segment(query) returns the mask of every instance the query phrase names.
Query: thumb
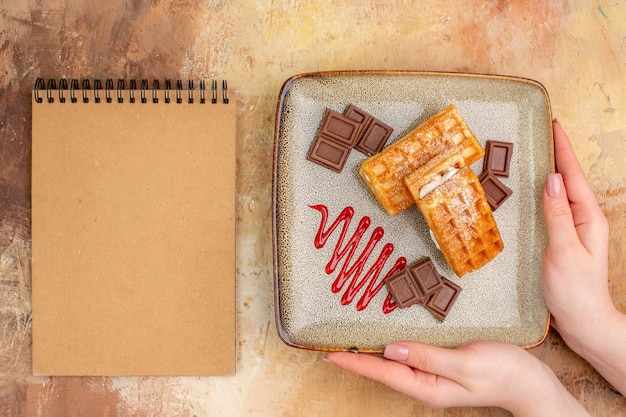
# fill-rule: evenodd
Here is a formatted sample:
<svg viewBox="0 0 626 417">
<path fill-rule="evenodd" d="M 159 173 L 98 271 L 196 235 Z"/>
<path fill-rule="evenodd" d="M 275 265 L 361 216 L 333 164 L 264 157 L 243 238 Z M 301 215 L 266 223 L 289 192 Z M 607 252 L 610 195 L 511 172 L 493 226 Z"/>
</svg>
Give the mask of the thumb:
<svg viewBox="0 0 626 417">
<path fill-rule="evenodd" d="M 465 360 L 458 350 L 434 346 L 417 342 L 411 342 L 407 341 L 387 345 L 384 352 L 384 357 L 407 365 L 415 369 L 431 374 L 443 376 L 454 380 L 459 370 L 463 367 Z"/>
<path fill-rule="evenodd" d="M 562 177 L 560 173 L 552 173 L 548 175 L 545 185 L 543 196 L 543 210 L 550 243 L 551 246 L 562 247 L 572 242 L 578 241 L 578 237 L 574 223 L 571 209 Z"/>
</svg>

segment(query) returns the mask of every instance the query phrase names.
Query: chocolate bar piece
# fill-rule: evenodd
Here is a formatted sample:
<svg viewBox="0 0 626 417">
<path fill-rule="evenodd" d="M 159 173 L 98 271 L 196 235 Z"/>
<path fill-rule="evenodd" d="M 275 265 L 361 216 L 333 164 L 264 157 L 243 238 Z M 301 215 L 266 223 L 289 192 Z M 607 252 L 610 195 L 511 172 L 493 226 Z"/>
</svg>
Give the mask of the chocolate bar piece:
<svg viewBox="0 0 626 417">
<path fill-rule="evenodd" d="M 430 296 L 424 305 L 439 321 L 443 321 L 447 316 L 458 296 L 462 288 L 446 278 L 443 278 L 443 286 L 436 292 Z"/>
<path fill-rule="evenodd" d="M 440 289 L 443 285 L 443 277 L 438 273 L 430 259 L 426 258 L 425 260 L 412 264 L 408 268 L 422 294 L 428 295 Z"/>
<path fill-rule="evenodd" d="M 373 117 L 372 115 L 352 104 L 349 105 L 344 112 L 344 115 L 350 119 L 353 120 L 359 124 L 359 130 L 358 128 L 357 139 L 366 130 Z"/>
<path fill-rule="evenodd" d="M 387 280 L 386 283 L 394 299 L 400 307 L 407 307 L 416 303 L 423 304 L 428 298 L 431 295 L 443 287 L 443 278 L 437 271 L 429 257 L 423 260 L 413 263 Z"/>
<path fill-rule="evenodd" d="M 320 130 L 307 159 L 340 173 L 353 147 L 368 155 L 379 152 L 383 148 L 393 129 L 363 110 L 350 103 L 343 114 L 330 109 L 326 109 Z"/>
<path fill-rule="evenodd" d="M 360 124 L 357 143 L 354 148 L 368 156 L 370 156 L 381 151 L 394 129 L 389 126 L 365 111 L 350 103 L 344 112 L 344 115 Z"/>
<path fill-rule="evenodd" d="M 462 288 L 446 278 L 441 276 L 436 270 L 431 260 L 427 257 L 425 260 L 417 262 L 411 265 L 387 279 L 385 283 L 394 300 L 400 308 L 410 307 L 411 305 L 418 304 L 422 305 L 434 315 L 438 320 L 443 321 L 451 309 L 458 296 Z"/>
<path fill-rule="evenodd" d="M 393 131 L 391 127 L 379 120 L 374 118 L 369 124 L 364 133 L 362 133 L 354 148 L 368 156 L 373 155 L 381 151 Z"/>
<path fill-rule="evenodd" d="M 351 148 L 354 146 L 358 138 L 360 124 L 355 121 L 333 110 L 327 109 L 325 114 L 320 132 L 320 134 L 331 138 Z"/>
<path fill-rule="evenodd" d="M 489 171 L 485 171 L 480 178 L 480 182 L 483 188 L 487 200 L 493 212 L 503 204 L 503 203 L 513 192 L 494 175 Z"/>
<path fill-rule="evenodd" d="M 386 285 L 394 300 L 399 307 L 402 308 L 408 307 L 414 304 L 424 302 L 425 296 L 420 291 L 411 275 L 407 269 L 404 269 L 390 277 L 385 281 Z"/>
<path fill-rule="evenodd" d="M 488 171 L 498 176 L 507 177 L 509 176 L 510 164 L 513 151 L 513 143 L 497 141 L 487 141 L 486 145 L 484 161 L 483 162 L 483 171 Z"/>
<path fill-rule="evenodd" d="M 351 151 L 351 148 L 347 146 L 320 134 L 317 138 L 307 158 L 309 160 L 337 172 L 341 172 Z"/>
</svg>

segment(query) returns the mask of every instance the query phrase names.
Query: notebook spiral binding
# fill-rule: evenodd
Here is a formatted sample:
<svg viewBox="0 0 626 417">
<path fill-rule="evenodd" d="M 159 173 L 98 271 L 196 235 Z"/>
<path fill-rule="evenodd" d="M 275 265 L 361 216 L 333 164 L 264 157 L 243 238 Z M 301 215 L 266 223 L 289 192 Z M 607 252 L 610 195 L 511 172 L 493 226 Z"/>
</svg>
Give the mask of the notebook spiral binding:
<svg viewBox="0 0 626 417">
<path fill-rule="evenodd" d="M 53 103 L 56 95 L 59 102 L 65 103 L 67 99 L 65 91 L 69 90 L 69 102 L 76 103 L 80 99 L 76 96 L 82 93 L 82 102 L 87 103 L 89 99 L 88 91 L 93 89 L 93 102 L 98 103 L 103 101 L 107 103 L 113 103 L 113 93 L 114 89 L 117 103 L 124 103 L 124 90 L 128 91 L 128 102 L 133 103 L 137 102 L 144 103 L 148 102 L 149 83 L 147 79 L 140 79 L 139 98 L 134 94 L 137 89 L 137 80 L 133 79 L 128 81 L 128 90 L 125 79 L 118 79 L 115 89 L 113 79 L 105 79 L 104 89 L 101 79 L 94 79 L 92 85 L 89 79 L 83 79 L 80 85 L 78 79 L 59 79 L 58 84 L 55 79 L 36 78 L 34 89 L 34 98 L 37 103 L 43 103 L 43 93 L 45 89 L 45 97 L 48 103 Z M 176 103 L 183 103 L 186 89 L 186 101 L 193 104 L 195 87 L 193 80 L 188 80 L 185 87 L 183 80 L 177 79 L 175 85 L 174 99 Z M 210 102 L 206 97 L 206 80 L 198 80 L 199 103 L 203 104 Z M 153 103 L 158 103 L 159 97 L 157 93 L 160 89 L 160 81 L 155 79 L 152 83 L 150 98 Z M 164 103 L 170 103 L 170 92 L 172 88 L 172 82 L 169 78 L 164 81 L 163 99 Z M 218 81 L 212 78 L 210 103 L 214 104 L 218 103 Z M 229 104 L 227 81 L 222 79 L 221 100 L 224 104 Z"/>
</svg>

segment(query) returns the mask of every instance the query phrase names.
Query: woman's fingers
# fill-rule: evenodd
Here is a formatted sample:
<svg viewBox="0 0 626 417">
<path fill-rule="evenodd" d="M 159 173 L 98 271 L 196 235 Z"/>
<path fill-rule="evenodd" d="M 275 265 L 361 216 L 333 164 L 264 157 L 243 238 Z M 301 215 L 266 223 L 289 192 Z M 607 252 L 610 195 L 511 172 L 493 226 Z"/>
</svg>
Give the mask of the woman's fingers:
<svg viewBox="0 0 626 417">
<path fill-rule="evenodd" d="M 597 202 L 592 189 L 583 172 L 569 140 L 559 122 L 555 121 L 553 124 L 555 155 L 557 172 L 561 174 L 563 183 L 570 206 L 572 221 L 580 241 L 590 253 L 606 250 L 608 227 L 606 220 Z M 564 209 L 558 208 L 555 213 L 563 215 Z M 565 221 L 565 214 L 561 220 Z M 557 207 L 561 206 L 560 202 Z"/>
<path fill-rule="evenodd" d="M 544 187 L 543 202 L 543 210 L 550 243 L 550 247 L 558 252 L 562 252 L 573 245 L 578 245 L 580 240 L 579 236 L 574 224 L 573 215 L 561 173 L 548 174 Z"/>
<path fill-rule="evenodd" d="M 430 374 L 440 375 L 448 378 L 455 379 L 459 374 L 459 370 L 464 368 L 465 360 L 458 350 L 443 348 L 416 342 L 398 342 L 387 346 L 384 355 L 386 358 L 401 362 L 411 367 Z"/>
<path fill-rule="evenodd" d="M 464 364 L 455 350 L 436 347 L 415 342 L 399 342 L 386 346 L 384 358 L 371 355 L 340 352 L 328 353 L 325 358 L 329 362 L 348 370 L 382 383 L 397 391 L 413 397 L 429 405 L 438 407 L 449 406 L 461 398 L 465 397 L 465 388 L 451 377 L 455 372 L 454 367 Z"/>
</svg>

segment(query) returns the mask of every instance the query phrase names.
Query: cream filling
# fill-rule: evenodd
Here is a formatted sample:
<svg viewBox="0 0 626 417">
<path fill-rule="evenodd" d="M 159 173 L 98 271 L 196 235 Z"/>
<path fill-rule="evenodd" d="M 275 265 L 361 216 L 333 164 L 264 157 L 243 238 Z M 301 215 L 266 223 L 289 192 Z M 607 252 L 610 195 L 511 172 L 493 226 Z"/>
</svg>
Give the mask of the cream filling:
<svg viewBox="0 0 626 417">
<path fill-rule="evenodd" d="M 434 177 L 431 181 L 423 186 L 420 190 L 419 195 L 420 199 L 435 189 L 456 174 L 460 170 L 454 167 L 450 167 L 445 174 L 439 174 Z"/>
<path fill-rule="evenodd" d="M 421 188 L 419 194 L 420 198 L 422 198 L 442 184 L 453 176 L 460 170 L 454 167 L 450 167 L 444 174 L 439 174 L 428 183 Z M 442 250 L 441 249 L 434 234 L 429 227 L 429 232 L 431 239 L 434 243 L 438 250 Z"/>
<path fill-rule="evenodd" d="M 429 232 L 431 239 L 434 243 L 437 249 L 441 251 L 441 249 L 434 234 L 430 228 L 429 227 Z"/>
</svg>

